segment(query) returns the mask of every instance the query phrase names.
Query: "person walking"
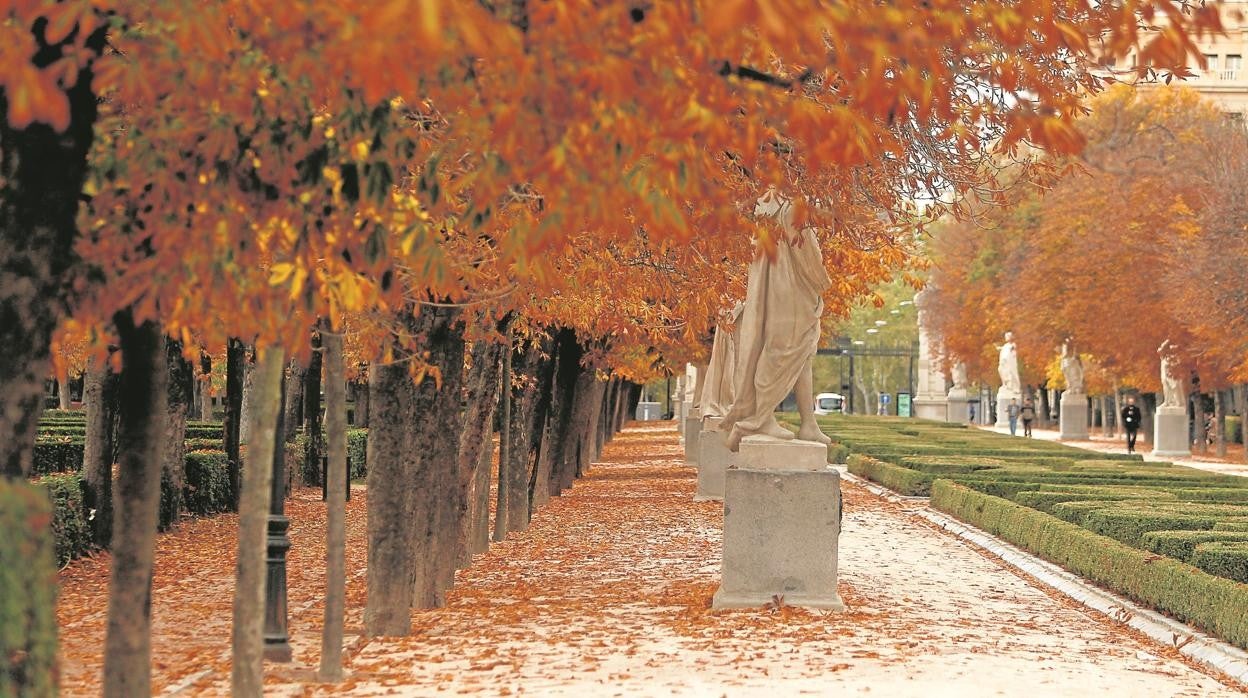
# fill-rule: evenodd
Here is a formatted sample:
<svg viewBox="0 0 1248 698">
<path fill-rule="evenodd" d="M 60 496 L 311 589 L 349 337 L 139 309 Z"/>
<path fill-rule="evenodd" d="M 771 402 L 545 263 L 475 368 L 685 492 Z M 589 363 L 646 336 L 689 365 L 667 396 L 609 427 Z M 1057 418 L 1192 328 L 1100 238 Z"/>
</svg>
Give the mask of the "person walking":
<svg viewBox="0 0 1248 698">
<path fill-rule="evenodd" d="M 1141 413 L 1138 407 L 1136 406 L 1134 397 L 1128 397 L 1126 405 L 1122 408 L 1121 413 L 1122 423 L 1126 433 L 1128 453 L 1133 453 L 1135 448 L 1137 433 L 1141 423 Z"/>
<path fill-rule="evenodd" d="M 1011 436 L 1016 435 L 1018 419 L 1019 418 L 1020 410 L 1017 399 L 1012 398 L 1010 403 L 1007 407 L 1007 412 L 1010 432 Z"/>
<path fill-rule="evenodd" d="M 1033 402 L 1029 397 L 1024 402 L 1021 409 L 1020 414 L 1023 424 L 1025 437 L 1032 437 L 1032 424 L 1036 414 Z"/>
</svg>

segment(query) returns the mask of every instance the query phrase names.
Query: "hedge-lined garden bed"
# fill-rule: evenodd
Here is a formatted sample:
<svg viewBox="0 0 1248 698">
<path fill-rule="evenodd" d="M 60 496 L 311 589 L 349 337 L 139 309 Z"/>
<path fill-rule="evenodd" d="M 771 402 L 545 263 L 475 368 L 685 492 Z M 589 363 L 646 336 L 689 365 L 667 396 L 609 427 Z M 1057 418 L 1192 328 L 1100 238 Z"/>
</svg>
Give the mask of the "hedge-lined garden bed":
<svg viewBox="0 0 1248 698">
<path fill-rule="evenodd" d="M 820 420 L 826 433 L 850 451 L 848 470 L 907 496 L 932 496 L 932 506 L 1129 597 L 1199 626 L 1248 649 L 1248 538 L 1248 479 L 1135 458 L 1115 457 L 1067 446 L 918 420 L 834 417 Z"/>
</svg>

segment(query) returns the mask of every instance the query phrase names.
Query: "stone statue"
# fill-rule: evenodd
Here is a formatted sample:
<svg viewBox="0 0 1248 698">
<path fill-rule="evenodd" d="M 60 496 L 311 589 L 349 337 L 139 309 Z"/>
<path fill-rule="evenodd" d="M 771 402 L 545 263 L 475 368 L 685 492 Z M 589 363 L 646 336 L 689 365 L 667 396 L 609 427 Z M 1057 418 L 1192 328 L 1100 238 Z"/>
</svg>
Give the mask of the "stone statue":
<svg viewBox="0 0 1248 698">
<path fill-rule="evenodd" d="M 959 361 L 953 364 L 951 371 L 951 377 L 954 389 L 965 391 L 968 386 L 967 368 L 964 362 Z"/>
<path fill-rule="evenodd" d="M 1084 394 L 1084 374 L 1082 362 L 1075 350 L 1072 339 L 1068 337 L 1064 340 L 1060 349 L 1061 353 L 1060 365 L 1066 384 L 1066 390 L 1071 393 L 1078 394 Z"/>
<path fill-rule="evenodd" d="M 1180 380 L 1175 374 L 1176 363 L 1173 356 L 1176 347 L 1171 346 L 1168 339 L 1157 348 L 1160 356 L 1160 374 L 1163 393 L 1163 403 L 1158 407 L 1184 407 L 1184 398 L 1182 392 L 1182 384 Z"/>
<path fill-rule="evenodd" d="M 1004 336 L 1006 342 L 999 347 L 999 358 L 998 369 L 1003 388 L 1009 393 L 1016 395 L 1021 395 L 1021 383 L 1018 366 L 1017 351 L 1013 332 L 1007 331 Z"/>
<path fill-rule="evenodd" d="M 822 262 L 819 243 L 812 229 L 795 230 L 791 203 L 772 191 L 758 200 L 754 214 L 779 218 L 783 235 L 777 242 L 774 259 L 758 253 L 749 270 L 747 293 L 738 328 L 737 360 L 734 379 L 734 401 L 719 428 L 728 432 L 727 446 L 732 451 L 737 451 L 742 437 L 753 435 L 764 435 L 782 439 L 793 439 L 793 434 L 779 425 L 774 418 L 774 409 L 794 389 L 802 422 L 797 438 L 828 443 L 829 439 L 819 429 L 813 414 L 813 386 L 812 363 L 821 333 L 820 321 L 823 310 L 822 294 L 832 283 Z"/>
<path fill-rule="evenodd" d="M 744 308 L 744 303 L 738 303 L 724 318 L 725 322 L 716 327 L 709 366 L 706 373 L 701 402 L 701 417 L 724 417 L 732 407 L 734 394 L 733 385 L 737 353 L 736 348 L 737 327 Z"/>
</svg>

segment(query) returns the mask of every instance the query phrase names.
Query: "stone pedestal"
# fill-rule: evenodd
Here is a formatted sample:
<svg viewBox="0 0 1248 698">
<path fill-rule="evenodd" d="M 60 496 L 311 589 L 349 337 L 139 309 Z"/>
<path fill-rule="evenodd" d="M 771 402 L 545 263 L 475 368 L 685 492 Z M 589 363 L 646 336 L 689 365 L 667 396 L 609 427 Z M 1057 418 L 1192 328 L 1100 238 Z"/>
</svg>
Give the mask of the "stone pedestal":
<svg viewBox="0 0 1248 698">
<path fill-rule="evenodd" d="M 817 442 L 794 439 L 788 440 L 761 435 L 752 435 L 742 439 L 737 456 L 737 467 L 764 470 L 788 470 L 821 471 L 828 468 L 827 446 Z"/>
<path fill-rule="evenodd" d="M 737 465 L 739 455 L 728 450 L 726 443 L 727 434 L 718 430 L 718 426 L 722 419 L 717 417 L 708 417 L 703 420 L 702 429 L 698 438 L 699 445 L 697 490 L 693 501 L 722 501 L 724 497 L 726 471 L 729 467 Z"/>
<path fill-rule="evenodd" d="M 920 397 L 913 400 L 914 416 L 919 418 L 940 421 L 945 421 L 947 414 L 947 402 L 945 398 L 941 397 Z"/>
<path fill-rule="evenodd" d="M 1073 393 L 1068 391 L 1063 393 L 1060 402 L 1061 407 L 1059 416 L 1060 440 L 1089 440 L 1088 419 L 1088 404 L 1086 395 L 1082 393 Z"/>
<path fill-rule="evenodd" d="M 726 478 L 723 539 L 722 581 L 713 598 L 712 608 L 737 608 L 760 607 L 781 598 L 784 605 L 818 609 L 845 610 L 837 589 L 838 542 L 841 520 L 840 473 L 826 466 L 821 470 L 804 470 L 729 468 Z"/>
<path fill-rule="evenodd" d="M 684 459 L 686 463 L 697 463 L 698 453 L 698 444 L 700 432 L 702 427 L 700 418 L 692 411 L 686 414 L 683 423 Z"/>
<path fill-rule="evenodd" d="M 1185 407 L 1159 407 L 1154 417 L 1154 444 L 1153 455 L 1163 458 L 1182 458 L 1190 456 L 1189 426 L 1187 413 Z"/>
<path fill-rule="evenodd" d="M 997 406 L 996 413 L 997 417 L 995 426 L 999 428 L 1009 428 L 1008 408 L 1012 399 L 1019 400 L 1019 405 L 1021 410 L 1021 400 L 1018 394 L 1002 386 L 997 393 Z"/>
<path fill-rule="evenodd" d="M 970 406 L 969 397 L 965 388 L 955 388 L 950 390 L 947 397 L 945 421 L 953 423 L 961 423 L 965 424 L 970 422 Z"/>
</svg>

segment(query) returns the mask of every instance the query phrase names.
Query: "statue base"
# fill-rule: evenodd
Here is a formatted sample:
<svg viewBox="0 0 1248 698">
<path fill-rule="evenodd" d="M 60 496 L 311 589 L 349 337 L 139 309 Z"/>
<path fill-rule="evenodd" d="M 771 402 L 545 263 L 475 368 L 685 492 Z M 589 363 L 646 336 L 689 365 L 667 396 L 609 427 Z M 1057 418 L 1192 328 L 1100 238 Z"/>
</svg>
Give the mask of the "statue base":
<svg viewBox="0 0 1248 698">
<path fill-rule="evenodd" d="M 1088 417 L 1088 404 L 1086 394 L 1080 393 L 1064 392 L 1060 400 L 1060 412 L 1059 421 L 1060 431 L 1059 440 L 1089 440 Z"/>
<path fill-rule="evenodd" d="M 764 470 L 787 470 L 822 471 L 828 468 L 827 446 L 818 442 L 795 439 L 787 440 L 764 435 L 753 435 L 742 438 L 737 459 L 737 467 Z"/>
<path fill-rule="evenodd" d="M 1187 412 L 1184 407 L 1159 407 L 1154 416 L 1153 455 L 1162 458 L 1184 458 L 1190 456 L 1189 426 Z"/>
<path fill-rule="evenodd" d="M 1011 390 L 1009 390 L 1003 386 L 997 391 L 997 420 L 995 424 L 997 428 L 1009 428 L 1008 408 L 1011 400 L 1016 400 L 1020 399 L 1020 395 Z"/>
<path fill-rule="evenodd" d="M 947 414 L 947 400 L 942 396 L 920 396 L 913 401 L 913 416 L 919 418 L 940 421 L 945 421 Z"/>
<path fill-rule="evenodd" d="M 698 456 L 698 440 L 702 428 L 701 419 L 692 412 L 683 419 L 684 462 L 696 464 Z"/>
<path fill-rule="evenodd" d="M 762 469 L 739 467 L 728 469 L 726 477 L 723 538 L 722 581 L 712 600 L 712 608 L 747 608 L 778 604 L 815 609 L 844 610 L 844 604 L 837 591 L 838 546 L 841 523 L 840 472 L 825 465 L 822 470 L 794 470 L 782 468 L 785 456 L 777 449 L 774 461 L 777 467 Z M 761 452 L 767 448 L 759 443 L 752 449 Z"/>
<path fill-rule="evenodd" d="M 965 424 L 970 422 L 970 410 L 967 392 L 964 388 L 955 388 L 950 390 L 947 397 L 945 421 L 953 423 L 961 423 Z"/>
<path fill-rule="evenodd" d="M 697 488 L 693 501 L 720 501 L 724 500 L 725 480 L 727 469 L 737 464 L 738 454 L 731 452 L 727 447 L 727 434 L 718 428 L 722 418 L 716 417 L 706 417 L 703 422 L 702 430 L 698 438 L 699 446 Z"/>
</svg>

